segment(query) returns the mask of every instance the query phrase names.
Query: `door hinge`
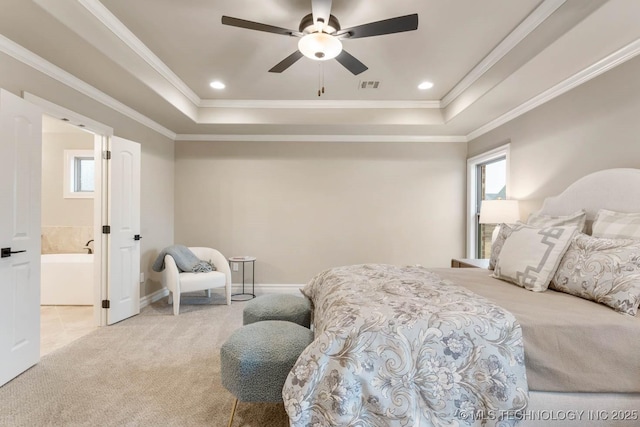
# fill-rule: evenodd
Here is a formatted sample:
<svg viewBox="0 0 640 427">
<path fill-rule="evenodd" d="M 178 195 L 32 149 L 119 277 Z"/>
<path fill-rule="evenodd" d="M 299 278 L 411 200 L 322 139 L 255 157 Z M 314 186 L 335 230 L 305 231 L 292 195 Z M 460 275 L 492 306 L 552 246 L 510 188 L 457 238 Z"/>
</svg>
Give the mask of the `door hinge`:
<svg viewBox="0 0 640 427">
<path fill-rule="evenodd" d="M 110 300 L 102 300 L 102 308 L 105 309 L 109 309 L 110 307 Z"/>
<path fill-rule="evenodd" d="M 107 150 L 103 152 L 103 159 L 110 160 L 111 158 L 111 151 L 109 150 Z"/>
<path fill-rule="evenodd" d="M 105 234 L 110 234 L 110 226 L 108 225 L 104 225 L 102 228 L 102 233 Z"/>
</svg>

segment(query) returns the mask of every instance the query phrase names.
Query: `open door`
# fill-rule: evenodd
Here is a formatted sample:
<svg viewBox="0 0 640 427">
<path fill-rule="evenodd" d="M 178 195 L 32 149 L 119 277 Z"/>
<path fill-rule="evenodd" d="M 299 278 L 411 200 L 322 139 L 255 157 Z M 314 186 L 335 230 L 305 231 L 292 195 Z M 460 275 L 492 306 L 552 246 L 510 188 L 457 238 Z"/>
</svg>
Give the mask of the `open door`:
<svg viewBox="0 0 640 427">
<path fill-rule="evenodd" d="M 140 179 L 141 149 L 139 143 L 116 137 L 110 137 L 110 148 L 111 158 L 107 162 L 108 177 L 107 192 L 110 231 L 107 235 L 108 260 L 107 265 L 108 301 L 103 302 L 103 307 L 107 308 L 107 324 L 112 324 L 137 314 L 140 312 L 140 213 Z"/>
<path fill-rule="evenodd" d="M 40 207 L 41 178 L 42 111 L 37 107 L 9 92 L 0 89 L 0 246 L 1 250 L 0 265 L 0 387 L 38 362 L 40 353 L 40 290 L 41 230 Z"/>
</svg>

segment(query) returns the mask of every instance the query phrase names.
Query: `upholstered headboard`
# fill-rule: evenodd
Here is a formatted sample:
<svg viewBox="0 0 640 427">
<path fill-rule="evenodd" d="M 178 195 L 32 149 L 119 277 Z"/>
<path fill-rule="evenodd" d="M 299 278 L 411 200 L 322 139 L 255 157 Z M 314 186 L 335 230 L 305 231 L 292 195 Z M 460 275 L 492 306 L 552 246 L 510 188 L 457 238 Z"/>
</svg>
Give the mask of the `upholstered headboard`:
<svg viewBox="0 0 640 427">
<path fill-rule="evenodd" d="M 640 169 L 621 168 L 604 170 L 587 175 L 573 183 L 559 195 L 545 199 L 542 207 L 538 213 L 546 215 L 566 215 L 585 208 L 587 214 L 588 230 L 599 209 L 607 209 L 620 212 L 640 212 Z"/>
</svg>

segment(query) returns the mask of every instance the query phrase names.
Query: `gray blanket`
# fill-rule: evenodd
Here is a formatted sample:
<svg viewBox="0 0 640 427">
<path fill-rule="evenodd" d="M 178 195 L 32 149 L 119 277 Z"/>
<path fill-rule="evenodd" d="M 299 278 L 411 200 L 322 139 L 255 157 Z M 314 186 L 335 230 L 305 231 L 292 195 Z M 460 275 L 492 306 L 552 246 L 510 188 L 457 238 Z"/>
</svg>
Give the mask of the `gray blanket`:
<svg viewBox="0 0 640 427">
<path fill-rule="evenodd" d="M 162 250 L 156 259 L 152 267 L 154 271 L 159 272 L 165 269 L 164 259 L 166 255 L 170 255 L 175 261 L 178 268 L 181 272 L 192 272 L 197 273 L 204 272 L 208 272 L 216 270 L 215 266 L 209 262 L 201 260 L 188 248 L 182 245 L 172 245 Z"/>
</svg>

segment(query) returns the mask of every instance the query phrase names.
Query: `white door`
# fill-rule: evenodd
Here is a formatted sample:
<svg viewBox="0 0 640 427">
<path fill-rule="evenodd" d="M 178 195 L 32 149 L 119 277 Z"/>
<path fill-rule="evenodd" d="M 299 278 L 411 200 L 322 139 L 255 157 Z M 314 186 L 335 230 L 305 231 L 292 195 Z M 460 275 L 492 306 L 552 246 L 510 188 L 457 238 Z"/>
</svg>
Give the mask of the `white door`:
<svg viewBox="0 0 640 427">
<path fill-rule="evenodd" d="M 6 383 L 38 362 L 40 350 L 40 277 L 41 221 L 40 217 L 42 113 L 37 107 L 0 88 L 0 247 L 2 251 L 0 259 L 0 386 Z"/>
<path fill-rule="evenodd" d="M 111 158 L 108 162 L 108 204 L 110 232 L 107 236 L 108 240 L 108 290 L 109 308 L 107 312 L 107 324 L 112 324 L 137 314 L 140 312 L 140 193 L 140 179 L 141 149 L 139 143 L 116 137 L 110 137 Z"/>
</svg>

